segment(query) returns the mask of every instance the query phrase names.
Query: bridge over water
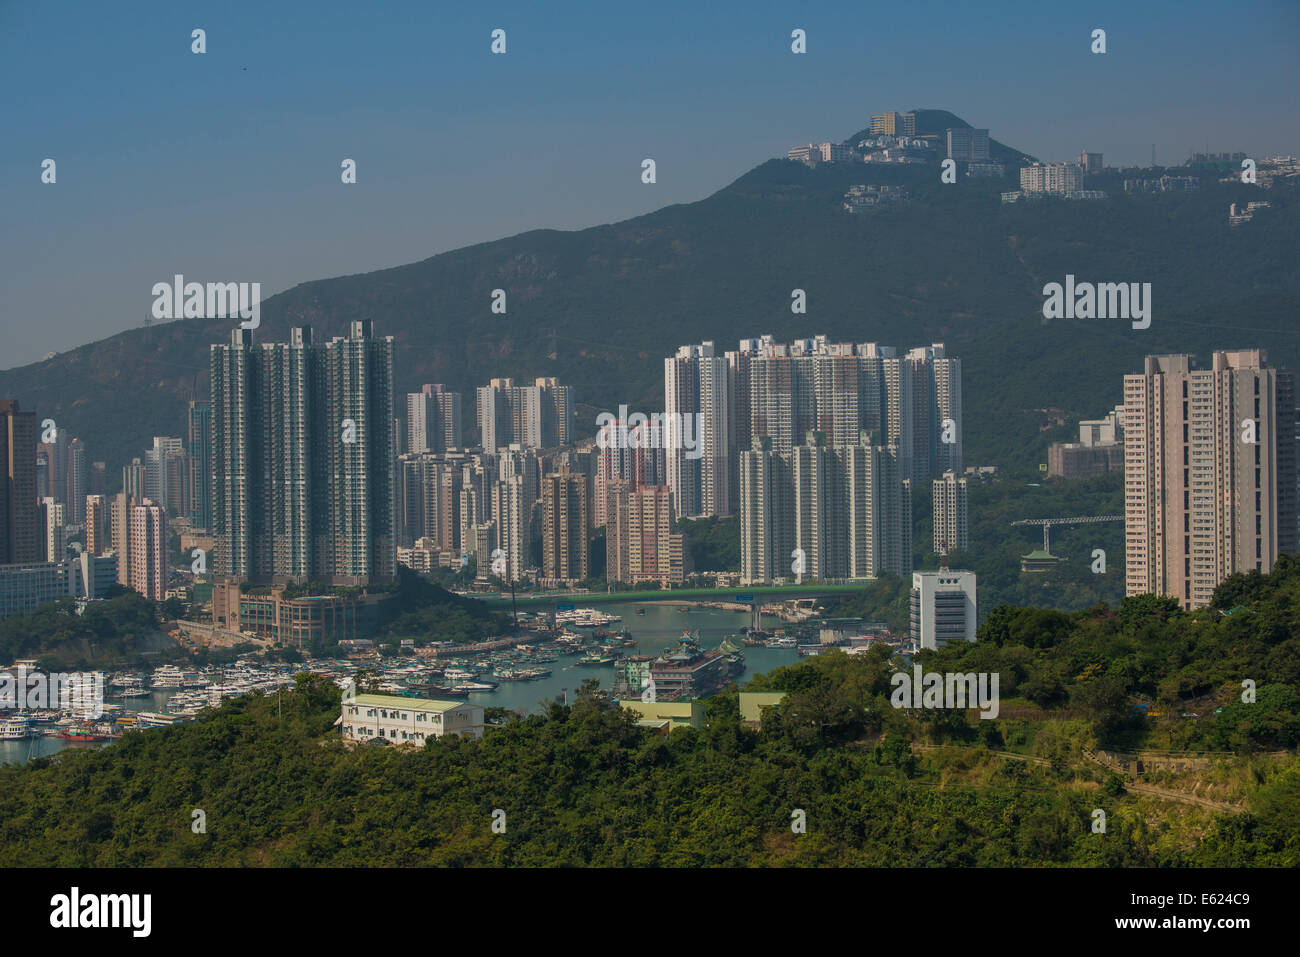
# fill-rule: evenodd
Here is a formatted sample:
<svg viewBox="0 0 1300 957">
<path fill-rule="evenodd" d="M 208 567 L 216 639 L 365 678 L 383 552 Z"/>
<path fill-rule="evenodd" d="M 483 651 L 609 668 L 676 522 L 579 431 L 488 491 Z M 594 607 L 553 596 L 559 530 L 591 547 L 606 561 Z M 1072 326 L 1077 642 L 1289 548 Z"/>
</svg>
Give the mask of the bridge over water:
<svg viewBox="0 0 1300 957">
<path fill-rule="evenodd" d="M 519 594 L 512 601 L 520 609 L 560 611 L 581 607 L 597 607 L 621 604 L 650 602 L 679 603 L 720 602 L 749 605 L 751 613 L 751 627 L 758 628 L 761 605 L 770 603 L 812 598 L 845 596 L 861 592 L 866 584 L 827 584 L 812 583 L 800 585 L 759 586 L 732 588 L 691 588 L 606 592 L 556 592 Z M 494 607 L 511 608 L 512 596 L 508 593 L 484 593 L 462 592 L 462 596 L 478 599 Z"/>
</svg>

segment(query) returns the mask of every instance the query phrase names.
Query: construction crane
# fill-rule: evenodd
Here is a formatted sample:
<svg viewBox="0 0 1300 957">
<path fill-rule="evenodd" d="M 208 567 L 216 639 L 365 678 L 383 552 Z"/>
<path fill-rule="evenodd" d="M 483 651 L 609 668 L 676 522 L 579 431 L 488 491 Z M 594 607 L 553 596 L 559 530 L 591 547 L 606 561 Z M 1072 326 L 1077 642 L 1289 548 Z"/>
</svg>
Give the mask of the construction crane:
<svg viewBox="0 0 1300 957">
<path fill-rule="evenodd" d="M 1017 520 L 1011 523 L 1012 526 L 1043 526 L 1043 548 L 1045 553 L 1050 556 L 1050 527 L 1054 525 L 1067 525 L 1090 524 L 1125 520 L 1123 515 L 1111 515 L 1107 516 L 1090 516 L 1062 518 Z"/>
</svg>

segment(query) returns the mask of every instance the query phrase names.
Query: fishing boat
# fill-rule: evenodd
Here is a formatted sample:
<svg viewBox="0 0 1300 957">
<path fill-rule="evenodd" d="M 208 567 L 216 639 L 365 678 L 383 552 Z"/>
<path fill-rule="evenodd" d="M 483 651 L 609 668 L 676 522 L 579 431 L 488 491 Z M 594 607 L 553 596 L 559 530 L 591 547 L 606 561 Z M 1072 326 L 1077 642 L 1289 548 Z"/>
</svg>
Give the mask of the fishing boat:
<svg viewBox="0 0 1300 957">
<path fill-rule="evenodd" d="M 594 653 L 590 653 L 581 657 L 578 661 L 578 665 L 601 666 L 611 664 L 615 661 L 617 656 L 608 654 Z"/>
<path fill-rule="evenodd" d="M 65 728 L 57 733 L 55 737 L 75 743 L 90 743 L 106 741 L 109 736 L 87 727 L 80 728 Z"/>
</svg>

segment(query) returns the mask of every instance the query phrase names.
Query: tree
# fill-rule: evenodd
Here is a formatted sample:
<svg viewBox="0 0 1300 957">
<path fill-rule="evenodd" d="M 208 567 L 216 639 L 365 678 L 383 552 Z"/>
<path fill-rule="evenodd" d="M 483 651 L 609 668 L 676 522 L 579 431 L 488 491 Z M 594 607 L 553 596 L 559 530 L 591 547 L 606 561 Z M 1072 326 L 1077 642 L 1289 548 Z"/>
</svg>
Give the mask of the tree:
<svg viewBox="0 0 1300 957">
<path fill-rule="evenodd" d="M 1074 687 L 1071 693 L 1072 703 L 1081 708 L 1091 721 L 1097 738 L 1104 741 L 1117 731 L 1129 719 L 1130 713 L 1127 694 L 1123 683 L 1113 677 L 1104 676 Z"/>
</svg>

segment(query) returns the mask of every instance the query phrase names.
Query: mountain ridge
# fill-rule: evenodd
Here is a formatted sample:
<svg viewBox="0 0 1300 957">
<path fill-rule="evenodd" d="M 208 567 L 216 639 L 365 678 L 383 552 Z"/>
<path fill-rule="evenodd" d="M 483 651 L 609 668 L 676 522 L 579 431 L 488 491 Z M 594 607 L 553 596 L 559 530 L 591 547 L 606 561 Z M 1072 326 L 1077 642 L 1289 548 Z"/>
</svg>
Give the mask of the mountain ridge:
<svg viewBox="0 0 1300 957">
<path fill-rule="evenodd" d="M 1058 408 L 1075 417 L 1093 417 L 1119 402 L 1121 375 L 1138 369 L 1143 354 L 1162 352 L 1264 346 L 1278 364 L 1297 365 L 1293 318 L 1300 306 L 1300 280 L 1278 251 L 1300 245 L 1295 189 L 1277 186 L 1267 194 L 1275 207 L 1237 231 L 1227 226 L 1227 204 L 1260 197 L 1260 188 L 1206 181 L 1197 193 L 1125 196 L 1117 177 L 1096 179 L 1112 195 L 1105 201 L 1000 205 L 999 193 L 1016 185 L 1014 170 L 1003 178 L 940 184 L 936 167 L 832 164 L 814 169 L 781 158 L 759 164 L 710 196 L 622 221 L 569 231 L 537 229 L 376 271 L 307 281 L 265 300 L 257 341 L 283 341 L 291 325 L 312 324 L 318 336 L 343 335 L 350 318 L 373 317 L 377 334 L 396 336 L 395 376 L 400 393 L 437 380 L 466 393 L 494 376 L 556 376 L 571 384 L 584 411 L 628 404 L 648 411 L 662 406 L 662 360 L 679 344 L 711 339 L 730 349 L 739 338 L 771 333 L 781 340 L 824 333 L 835 339 L 912 346 L 944 340 L 963 361 L 968 463 L 1033 465 L 1048 440 L 1069 434 L 1036 410 Z M 186 319 L 125 331 L 27 366 L 0 372 L 0 391 L 85 439 L 90 458 L 107 462 L 111 490 L 129 458 L 142 455 L 153 435 L 184 435 L 186 399 L 206 396 L 207 347 L 228 340 L 234 321 Z M 1152 329 L 1139 333 L 1118 322 L 1043 321 L 1041 287 L 1068 274 L 1099 281 L 1153 281 L 1156 310 Z M 897 206 L 854 216 L 841 209 L 842 194 L 852 183 L 902 184 L 914 198 Z M 507 289 L 507 315 L 490 313 L 491 290 Z M 808 314 L 791 314 L 791 290 L 807 290 Z M 1229 340 L 1224 315 L 1249 314 Z"/>
</svg>

